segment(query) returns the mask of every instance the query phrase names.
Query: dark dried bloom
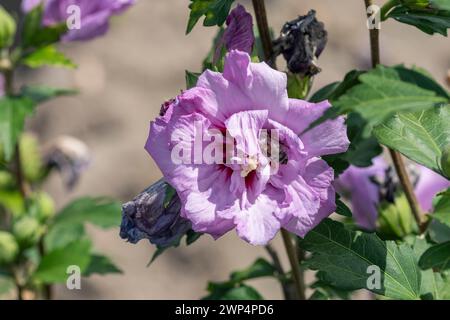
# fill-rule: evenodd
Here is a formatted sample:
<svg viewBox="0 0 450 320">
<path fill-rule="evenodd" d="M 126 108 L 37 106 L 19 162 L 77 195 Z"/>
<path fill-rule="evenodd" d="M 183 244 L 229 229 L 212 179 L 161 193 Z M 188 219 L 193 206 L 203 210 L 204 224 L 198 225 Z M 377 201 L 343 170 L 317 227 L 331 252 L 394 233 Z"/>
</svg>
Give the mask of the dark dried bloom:
<svg viewBox="0 0 450 320">
<path fill-rule="evenodd" d="M 177 244 L 182 236 L 186 234 L 191 228 L 191 223 L 180 216 L 181 203 L 177 193 L 170 195 L 169 190 L 170 186 L 161 179 L 157 182 L 148 188 L 131 201 L 126 203 L 122 207 L 122 221 L 120 233 L 121 238 L 125 239 L 134 244 L 143 239 L 148 239 L 151 243 L 161 247 L 168 247 Z"/>
<path fill-rule="evenodd" d="M 327 42 L 327 32 L 324 27 L 324 24 L 316 19 L 316 12 L 312 9 L 306 16 L 300 16 L 294 20 L 286 23 L 283 27 L 279 38 L 274 41 L 274 51 L 276 55 L 282 54 L 286 60 L 289 71 L 307 76 L 313 76 L 321 71 L 317 64 L 317 59 L 323 51 Z"/>
<path fill-rule="evenodd" d="M 88 167 L 91 161 L 91 156 L 88 147 L 81 141 L 75 138 L 67 136 L 62 136 L 57 139 L 47 147 L 44 153 L 45 164 L 48 170 L 55 169 L 62 175 L 66 187 L 70 190 L 77 184 L 82 174 Z"/>
</svg>

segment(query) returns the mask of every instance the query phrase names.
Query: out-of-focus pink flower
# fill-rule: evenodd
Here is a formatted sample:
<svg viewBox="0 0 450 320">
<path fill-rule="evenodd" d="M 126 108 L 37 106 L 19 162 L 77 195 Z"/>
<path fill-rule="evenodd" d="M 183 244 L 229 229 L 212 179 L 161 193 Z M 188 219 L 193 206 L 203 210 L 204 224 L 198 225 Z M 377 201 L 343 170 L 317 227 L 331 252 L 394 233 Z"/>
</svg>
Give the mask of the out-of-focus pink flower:
<svg viewBox="0 0 450 320">
<path fill-rule="evenodd" d="M 193 230 L 209 234 L 216 238 L 235 228 L 240 237 L 252 244 L 263 245 L 272 239 L 282 227 L 302 237 L 335 210 L 335 191 L 332 185 L 335 173 L 320 156 L 345 152 L 349 144 L 343 117 L 328 121 L 298 137 L 313 121 L 319 118 L 330 105 L 327 101 L 317 104 L 288 98 L 286 74 L 274 70 L 264 63 L 251 63 L 248 53 L 233 50 L 225 58 L 224 74 L 207 70 L 200 77 L 196 87 L 184 92 L 171 103 L 164 114 L 151 123 L 146 148 L 164 174 L 165 180 L 176 189 L 182 203 L 181 216 L 191 221 Z M 219 144 L 219 151 L 227 148 L 228 138 L 219 143 L 220 137 L 228 135 L 232 140 L 233 155 L 225 151 L 221 156 L 225 162 L 196 161 L 196 140 L 199 135 L 203 138 L 199 146 L 205 151 L 213 142 Z M 278 170 L 272 170 L 274 154 L 280 153 L 272 148 L 270 158 L 264 151 L 265 142 L 263 130 L 273 130 L 279 137 L 279 148 L 284 156 L 278 163 Z M 189 161 L 174 163 L 172 154 L 182 144 L 183 158 Z M 233 156 L 236 149 L 241 151 L 237 156 Z"/>
<path fill-rule="evenodd" d="M 77 6 L 80 16 L 80 28 L 75 28 L 68 31 L 63 37 L 63 41 L 89 40 L 105 34 L 109 28 L 109 19 L 114 15 L 120 14 L 137 1 L 135 0 L 24 0 L 22 3 L 22 10 L 26 13 L 40 3 L 44 3 L 44 10 L 43 25 L 48 26 L 66 22 L 69 17 L 74 13 L 69 9 Z"/>
<path fill-rule="evenodd" d="M 374 164 L 366 168 L 360 168 L 352 166 L 343 173 L 335 183 L 335 185 L 339 192 L 345 193 L 351 201 L 354 217 L 357 224 L 366 229 L 371 230 L 375 229 L 378 216 L 377 208 L 382 199 L 380 199 L 380 185 L 375 181 L 383 181 L 386 175 L 386 171 L 389 166 L 381 156 L 374 159 Z M 450 187 L 450 181 L 425 167 L 417 165 L 419 175 L 415 188 L 415 192 L 422 210 L 428 212 L 432 210 L 432 202 L 435 195 L 449 187 Z"/>
<path fill-rule="evenodd" d="M 335 185 L 339 192 L 347 194 L 351 201 L 353 214 L 356 223 L 363 228 L 369 230 L 375 230 L 378 214 L 377 207 L 380 201 L 379 185 L 375 183 L 373 178 L 380 180 L 384 178 L 388 166 L 382 157 L 376 157 L 372 166 L 364 168 L 353 166 L 349 167 L 344 173 L 340 175 Z"/>
<path fill-rule="evenodd" d="M 432 210 L 433 206 L 433 199 L 436 194 L 450 187 L 450 181 L 426 167 L 420 166 L 420 176 L 418 181 L 415 187 L 415 192 L 419 202 L 423 211 L 428 212 Z"/>
<path fill-rule="evenodd" d="M 214 63 L 218 60 L 222 49 L 225 44 L 227 51 L 238 50 L 251 54 L 252 52 L 255 39 L 253 31 L 253 20 L 251 14 L 248 13 L 243 6 L 239 4 L 236 8 L 231 11 L 226 21 L 227 26 L 217 46 L 214 58 Z"/>
</svg>

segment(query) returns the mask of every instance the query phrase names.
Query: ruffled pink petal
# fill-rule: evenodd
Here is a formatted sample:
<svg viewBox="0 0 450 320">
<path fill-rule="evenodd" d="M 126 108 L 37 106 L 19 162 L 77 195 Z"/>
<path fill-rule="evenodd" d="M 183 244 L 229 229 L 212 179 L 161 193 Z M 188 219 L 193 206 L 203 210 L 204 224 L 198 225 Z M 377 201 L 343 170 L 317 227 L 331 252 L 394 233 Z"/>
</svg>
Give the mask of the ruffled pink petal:
<svg viewBox="0 0 450 320">
<path fill-rule="evenodd" d="M 321 200 L 325 201 L 328 197 L 328 190 L 331 184 L 334 179 L 334 171 L 324 160 L 317 158 L 311 159 L 306 167 L 303 177 L 308 185 L 313 188 L 316 193 L 319 194 Z"/>
<path fill-rule="evenodd" d="M 274 238 L 280 227 L 280 223 L 278 219 L 275 215 L 278 209 L 278 201 L 269 195 L 271 191 L 269 187 L 267 191 L 259 195 L 254 204 L 247 209 L 237 213 L 235 222 L 237 226 L 237 233 L 241 238 L 254 245 L 264 245 Z"/>
<path fill-rule="evenodd" d="M 199 78 L 197 82 L 197 87 L 199 87 L 211 90 L 215 94 L 217 103 L 221 113 L 227 118 L 236 113 L 253 109 L 251 100 L 233 83 L 224 78 L 221 73 L 206 70 Z"/>
<path fill-rule="evenodd" d="M 348 139 L 345 123 L 345 119 L 341 117 L 333 120 L 329 120 L 317 126 L 303 134 L 301 133 L 311 125 L 316 120 L 323 115 L 326 109 L 331 107 L 327 100 L 318 104 L 309 103 L 301 100 L 289 99 L 289 110 L 287 114 L 283 116 L 282 123 L 292 129 L 296 134 L 301 134 L 301 138 L 310 156 L 320 156 L 341 153 L 347 151 L 350 143 Z"/>
<path fill-rule="evenodd" d="M 195 87 L 182 93 L 178 98 L 178 104 L 179 108 L 183 110 L 187 114 L 195 113 L 199 113 L 203 115 L 207 118 L 217 127 L 224 128 L 224 122 L 227 118 L 227 115 L 224 114 L 222 109 L 220 109 L 217 101 L 216 94 L 211 90 L 199 87 Z"/>
<path fill-rule="evenodd" d="M 265 109 L 269 111 L 269 118 L 279 122 L 280 115 L 285 114 L 288 110 L 289 101 L 287 93 L 287 77 L 285 73 L 274 70 L 265 63 L 250 63 L 250 57 L 247 53 L 235 50 L 233 50 L 227 54 L 225 61 L 224 72 L 223 74 L 224 78 L 236 85 L 251 101 L 251 109 Z"/>
<path fill-rule="evenodd" d="M 283 224 L 283 227 L 287 230 L 303 238 L 309 232 L 313 229 L 324 219 L 330 215 L 336 210 L 335 199 L 335 191 L 333 187 L 329 187 L 327 199 L 321 202 L 319 211 L 316 213 L 307 217 L 296 218 L 296 216 L 287 223 Z"/>
<path fill-rule="evenodd" d="M 268 110 L 256 110 L 254 111 L 249 111 L 233 114 L 230 118 L 225 121 L 226 128 L 228 132 L 236 141 L 236 147 L 247 155 L 258 155 L 261 151 L 259 143 L 260 131 L 268 120 Z"/>
</svg>

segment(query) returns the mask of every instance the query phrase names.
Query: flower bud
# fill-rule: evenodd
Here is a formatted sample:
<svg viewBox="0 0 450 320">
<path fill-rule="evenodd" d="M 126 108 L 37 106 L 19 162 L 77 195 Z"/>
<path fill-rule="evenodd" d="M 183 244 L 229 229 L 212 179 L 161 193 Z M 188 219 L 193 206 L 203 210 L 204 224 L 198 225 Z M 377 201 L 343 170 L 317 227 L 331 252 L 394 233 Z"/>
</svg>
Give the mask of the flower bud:
<svg viewBox="0 0 450 320">
<path fill-rule="evenodd" d="M 327 32 L 324 27 L 324 24 L 316 19 L 316 12 L 312 10 L 305 16 L 300 16 L 296 19 L 285 24 L 282 28 L 280 37 L 274 43 L 274 50 L 275 54 L 282 54 L 286 60 L 288 68 L 290 72 L 309 76 L 313 76 L 321 71 L 317 64 L 317 59 L 323 51 L 327 42 Z"/>
<path fill-rule="evenodd" d="M 123 217 L 120 232 L 120 236 L 132 243 L 136 243 L 143 239 L 148 239 L 151 243 L 161 247 L 168 247 L 177 243 L 181 237 L 187 233 L 191 227 L 190 222 L 180 216 L 181 202 L 176 192 L 172 194 L 173 189 L 161 179 L 131 201 L 126 203 L 122 207 L 122 213 Z"/>
<path fill-rule="evenodd" d="M 55 210 L 55 204 L 53 200 L 48 194 L 44 192 L 41 192 L 35 195 L 36 211 L 36 218 L 42 223 L 44 223 L 54 216 L 56 211 Z"/>
<path fill-rule="evenodd" d="M 443 172 L 447 178 L 450 178 L 450 146 L 448 146 L 444 151 L 442 154 L 441 159 L 441 168 Z"/>
<path fill-rule="evenodd" d="M 379 213 L 378 222 L 380 230 L 384 234 L 389 236 L 393 238 L 401 238 L 408 235 L 412 232 L 415 225 L 406 196 L 403 194 L 398 194 L 393 202 L 389 201 L 384 201 L 379 205 L 378 209 Z"/>
<path fill-rule="evenodd" d="M 43 176 L 43 166 L 41 154 L 39 149 L 39 145 L 36 137 L 31 134 L 26 133 L 21 136 L 20 141 L 20 150 L 22 165 L 23 172 L 25 177 L 27 181 L 32 182 L 36 182 L 40 180 Z"/>
<path fill-rule="evenodd" d="M 6 48 L 12 45 L 15 36 L 16 30 L 16 23 L 9 13 L 1 6 L 0 7 L 0 49 Z"/>
<path fill-rule="evenodd" d="M 19 249 L 18 245 L 15 239 L 10 233 L 2 231 L 0 231 L 0 265 L 5 265 L 10 263 L 14 261 L 17 256 Z"/>
<path fill-rule="evenodd" d="M 38 220 L 32 217 L 24 217 L 19 220 L 13 225 L 13 233 L 18 243 L 21 248 L 28 248 L 36 244 L 42 234 L 42 228 L 39 223 Z"/>
</svg>

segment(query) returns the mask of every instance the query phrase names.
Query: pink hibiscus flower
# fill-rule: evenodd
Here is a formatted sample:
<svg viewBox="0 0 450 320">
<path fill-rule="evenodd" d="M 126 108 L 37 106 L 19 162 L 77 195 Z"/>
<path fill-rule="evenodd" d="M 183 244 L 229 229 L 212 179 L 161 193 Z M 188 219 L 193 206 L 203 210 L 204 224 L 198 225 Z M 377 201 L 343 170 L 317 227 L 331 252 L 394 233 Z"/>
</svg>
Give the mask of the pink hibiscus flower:
<svg viewBox="0 0 450 320">
<path fill-rule="evenodd" d="M 196 87 L 184 92 L 169 104 L 161 116 L 151 123 L 146 149 L 156 162 L 166 179 L 176 190 L 182 202 L 181 216 L 190 220 L 195 231 L 211 234 L 215 239 L 235 228 L 241 238 L 255 245 L 263 245 L 270 241 L 280 229 L 284 228 L 302 237 L 335 210 L 335 191 L 332 185 L 334 172 L 320 156 L 345 152 L 349 144 L 343 117 L 328 121 L 299 136 L 313 121 L 319 118 L 330 105 L 327 101 L 317 104 L 288 98 L 286 75 L 271 68 L 266 63 L 251 63 L 248 53 L 234 50 L 226 55 L 223 74 L 207 70 L 200 77 Z M 229 139 L 217 139 L 217 133 L 233 137 L 233 148 L 241 151 L 238 157 L 231 155 L 227 152 L 223 153 L 224 163 L 205 161 L 198 161 L 196 154 L 196 138 L 199 134 L 204 138 L 200 145 L 206 150 L 213 141 L 220 144 L 219 149 L 225 149 Z M 262 130 L 275 130 L 279 139 L 279 148 L 284 159 L 276 164 L 277 170 L 273 170 L 275 149 L 268 153 L 264 151 L 266 143 Z M 174 161 L 173 152 L 178 150 L 181 143 L 184 162 Z"/>
</svg>

